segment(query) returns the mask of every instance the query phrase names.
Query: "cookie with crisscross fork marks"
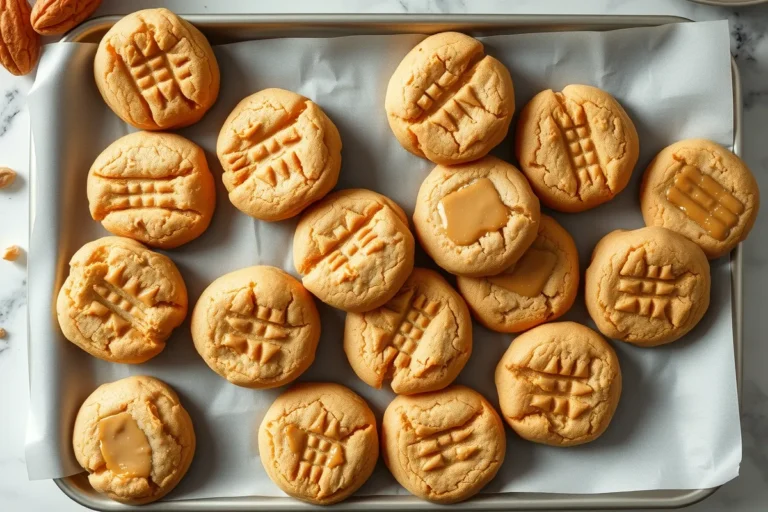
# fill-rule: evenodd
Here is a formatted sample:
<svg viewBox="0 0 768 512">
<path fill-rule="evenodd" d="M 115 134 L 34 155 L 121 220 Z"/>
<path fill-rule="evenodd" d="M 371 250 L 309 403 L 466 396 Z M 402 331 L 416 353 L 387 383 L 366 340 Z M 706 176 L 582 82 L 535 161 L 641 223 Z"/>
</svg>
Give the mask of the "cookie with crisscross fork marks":
<svg viewBox="0 0 768 512">
<path fill-rule="evenodd" d="M 87 183 L 88 198 L 91 215 L 113 234 L 133 238 L 153 247 L 174 248 L 194 239 L 203 233 L 210 223 L 215 206 L 215 187 L 203 150 L 192 142 L 178 135 L 167 133 L 137 132 L 119 139 L 106 148 L 96 159 L 89 172 Z"/>
<path fill-rule="evenodd" d="M 380 388 L 385 379 L 391 379 L 392 390 L 399 394 L 410 394 L 441 389 L 452 382 L 467 362 L 472 351 L 472 331 L 469 311 L 458 293 L 435 271 L 416 267 L 405 284 L 394 298 L 381 307 L 365 313 L 347 313 L 344 334 L 344 348 L 351 366 L 358 376 L 369 385 Z"/>
<path fill-rule="evenodd" d="M 536 442 L 558 446 L 571 446 L 590 442 L 602 434 L 610 422 L 617 405 L 621 391 L 621 374 L 617 357 L 610 345 L 595 331 L 574 322 L 555 322 L 536 327 L 515 338 L 497 366 L 495 377 L 502 414 L 507 422 L 521 437 Z"/>
<path fill-rule="evenodd" d="M 516 134 L 516 151 L 521 167 L 543 204 L 558 211 L 575 212 L 586 210 L 608 201 L 627 186 L 638 157 L 639 143 L 637 132 L 631 120 L 620 104 L 608 93 L 594 87 L 583 85 L 568 85 L 560 92 L 545 90 L 534 96 L 521 113 Z"/>
<path fill-rule="evenodd" d="M 315 504 L 325 505 L 339 502 L 352 494 L 369 478 L 376 464 L 379 452 L 376 419 L 365 401 L 346 387 L 331 383 L 300 383 L 278 397 L 268 410 L 259 428 L 258 438 L 261 461 L 268 475 L 277 486 L 291 496 Z"/>
<path fill-rule="evenodd" d="M 187 310 L 187 293 L 181 275 L 171 260 L 165 256 L 151 251 L 134 240 L 118 237 L 105 237 L 84 245 L 70 260 L 70 272 L 59 293 L 57 301 L 57 313 L 60 326 L 66 338 L 90 354 L 112 362 L 131 363 L 144 362 L 161 352 L 172 330 L 183 321 Z"/>
<path fill-rule="evenodd" d="M 482 43 L 471 37 L 455 32 L 446 32 L 427 37 L 406 55 L 390 79 L 386 95 L 385 106 L 390 126 L 399 142 L 410 152 L 440 164 L 450 165 L 475 160 L 484 156 L 505 137 L 514 112 L 514 91 L 511 78 L 505 66 L 493 57 L 485 56 Z"/>
<path fill-rule="evenodd" d="M 506 442 L 503 424 L 498 414 L 488 401 L 472 389 L 462 386 L 451 386 L 441 391 L 396 397 L 386 409 L 382 423 L 382 449 L 385 463 L 400 484 L 420 498 L 440 503 L 453 503 L 467 499 L 481 490 L 494 476 L 504 461 Z"/>
<path fill-rule="evenodd" d="M 232 203 L 243 212 L 258 219 L 271 221 L 282 220 L 296 215 L 309 205 L 326 195 L 337 183 L 341 164 L 341 141 L 338 131 L 333 123 L 317 104 L 302 96 L 287 90 L 273 88 L 260 91 L 242 100 L 230 114 L 221 129 L 217 143 L 217 153 L 224 172 L 222 177 Z"/>
<path fill-rule="evenodd" d="M 192 313 L 191 326 L 192 337 L 196 348 L 210 368 L 234 384 L 256 388 L 268 388 L 283 385 L 295 379 L 309 367 L 313 361 L 320 334 L 320 319 L 312 297 L 296 279 L 278 268 L 267 266 L 254 266 L 226 274 L 212 282 L 201 295 Z"/>
<path fill-rule="evenodd" d="M 404 283 L 413 268 L 414 242 L 405 214 L 397 204 L 382 195 L 363 189 L 349 189 L 332 193 L 303 213 L 294 235 L 293 251 L 294 263 L 306 288 L 322 301 L 345 311 L 364 312 L 381 306 L 393 297 Z"/>
<path fill-rule="evenodd" d="M 196 28 L 170 11 L 162 8 L 141 10 L 128 15 L 113 25 L 100 42 L 94 61 L 94 74 L 98 88 L 107 105 L 123 120 L 139 129 L 152 130 L 165 130 L 183 127 L 197 122 L 214 103 L 218 95 L 220 78 L 217 61 L 208 41 Z"/>
</svg>

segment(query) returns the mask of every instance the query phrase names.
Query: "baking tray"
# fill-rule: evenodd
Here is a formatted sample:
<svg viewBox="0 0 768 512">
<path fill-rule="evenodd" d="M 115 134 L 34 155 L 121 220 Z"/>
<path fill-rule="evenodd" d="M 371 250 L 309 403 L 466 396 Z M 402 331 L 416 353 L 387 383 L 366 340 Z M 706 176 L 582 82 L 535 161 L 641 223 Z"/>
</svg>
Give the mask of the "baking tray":
<svg viewBox="0 0 768 512">
<path fill-rule="evenodd" d="M 189 15 L 183 17 L 198 27 L 214 45 L 257 39 L 284 37 L 332 37 L 350 35 L 417 33 L 429 34 L 450 30 L 460 31 L 475 36 L 539 32 L 574 31 L 604 31 L 625 28 L 654 26 L 692 21 L 686 18 L 670 16 L 569 16 L 473 14 L 469 15 L 313 14 L 272 14 L 266 15 Z M 582 510 L 636 508 L 679 508 L 701 501 L 716 491 L 716 487 L 696 490 L 667 490 L 578 495 L 568 494 L 528 493 L 480 494 L 456 507 L 466 510 Z M 164 501 L 142 506 L 140 510 L 201 511 L 226 510 L 236 511 L 257 510 L 307 510 L 320 508 L 290 498 L 253 496 L 245 497 L 171 501 Z M 741 401 L 742 369 L 742 250 L 740 245 L 730 254 L 734 345 L 738 394 Z M 426 502 L 412 496 L 369 496 L 353 497 L 339 504 L 322 509 L 349 510 L 439 510 L 447 507 Z M 81 505 L 95 510 L 118 511 L 130 509 L 94 491 L 89 485 L 86 473 L 53 480 L 69 498 Z M 120 16 L 109 16 L 91 19 L 63 37 L 62 42 L 98 42 Z M 742 104 L 739 71 L 732 58 L 732 72 L 734 103 L 734 152 L 741 156 L 741 132 Z M 33 160 L 32 188 L 36 183 Z M 31 203 L 31 216 L 34 217 L 34 203 Z"/>
</svg>

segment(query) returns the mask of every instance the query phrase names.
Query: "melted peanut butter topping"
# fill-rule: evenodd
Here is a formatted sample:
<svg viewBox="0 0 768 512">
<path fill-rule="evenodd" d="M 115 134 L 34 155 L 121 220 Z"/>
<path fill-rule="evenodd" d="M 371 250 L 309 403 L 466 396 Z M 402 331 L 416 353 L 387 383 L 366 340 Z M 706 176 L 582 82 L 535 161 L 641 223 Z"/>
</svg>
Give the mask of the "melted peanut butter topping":
<svg viewBox="0 0 768 512">
<path fill-rule="evenodd" d="M 116 474 L 131 477 L 149 477 L 151 472 L 151 449 L 144 433 L 130 414 L 126 412 L 104 418 L 98 423 L 98 433 L 101 452 L 106 463 L 107 469 Z"/>
<path fill-rule="evenodd" d="M 447 236 L 456 244 L 462 246 L 470 245 L 476 242 L 487 233 L 499 230 L 506 225 L 509 215 L 508 209 L 501 200 L 497 191 L 491 180 L 487 178 L 481 178 L 445 196 L 438 204 L 438 210 Z"/>
<path fill-rule="evenodd" d="M 557 263 L 557 255 L 550 251 L 531 247 L 509 271 L 489 278 L 490 283 L 504 288 L 514 293 L 528 297 L 536 297 L 542 292 Z"/>
</svg>

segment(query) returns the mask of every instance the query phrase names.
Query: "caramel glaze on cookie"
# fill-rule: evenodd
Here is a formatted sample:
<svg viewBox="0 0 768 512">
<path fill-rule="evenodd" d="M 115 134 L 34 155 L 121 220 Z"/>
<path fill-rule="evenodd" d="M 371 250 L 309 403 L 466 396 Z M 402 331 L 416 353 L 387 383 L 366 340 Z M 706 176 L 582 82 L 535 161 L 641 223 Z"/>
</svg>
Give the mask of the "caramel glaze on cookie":
<svg viewBox="0 0 768 512">
<path fill-rule="evenodd" d="M 585 326 L 572 322 L 555 322 L 536 327 L 515 338 L 497 366 L 495 377 L 502 414 L 509 425 L 524 439 L 554 446 L 574 446 L 592 441 L 601 435 L 609 425 L 618 403 L 622 387 L 621 373 L 617 357 L 613 349 L 599 334 Z"/>
<path fill-rule="evenodd" d="M 366 383 L 380 389 L 385 379 L 391 379 L 392 390 L 399 394 L 411 394 L 442 389 L 453 381 L 469 359 L 472 349 L 472 329 L 469 311 L 461 296 L 435 271 L 416 267 L 406 282 L 394 298 L 381 307 L 365 313 L 347 313 L 344 334 L 344 350 L 355 373 Z"/>
<path fill-rule="evenodd" d="M 675 341 L 690 331 L 701 319 L 709 306 L 710 296 L 710 268 L 705 254 L 697 245 L 675 232 L 660 227 L 649 227 L 630 231 L 615 231 L 607 235 L 596 245 L 585 278 L 585 301 L 591 317 L 604 335 L 641 346 L 654 346 Z"/>
<path fill-rule="evenodd" d="M 113 234 L 135 239 L 150 246 L 167 249 L 177 247 L 198 237 L 205 231 L 210 223 L 215 206 L 215 187 L 203 150 L 192 142 L 178 135 L 167 133 L 137 132 L 125 136 L 112 143 L 96 159 L 90 170 L 87 181 L 87 192 L 91 216 Z"/>
<path fill-rule="evenodd" d="M 555 210 L 566 212 L 581 212 L 608 201 L 624 189 L 628 183 L 639 155 L 639 139 L 633 123 L 622 107 L 610 94 L 594 87 L 583 85 L 569 85 L 560 92 L 549 90 L 540 92 L 526 106 L 521 113 L 516 134 L 516 155 L 523 171 L 543 204 Z"/>
<path fill-rule="evenodd" d="M 153 252 L 134 240 L 118 237 L 105 237 L 86 244 L 75 253 L 70 261 L 70 273 L 59 292 L 56 306 L 59 324 L 65 337 L 79 347 L 94 356 L 111 362 L 128 363 L 141 363 L 160 353 L 173 329 L 182 323 L 187 311 L 187 291 L 182 277 L 173 262 L 166 256 Z"/>
<path fill-rule="evenodd" d="M 155 378 L 146 376 L 133 376 L 99 386 L 85 401 L 76 416 L 73 437 L 73 449 L 78 462 L 88 473 L 88 480 L 94 489 L 114 500 L 131 505 L 145 504 L 160 499 L 177 485 L 189 468 L 195 452 L 196 440 L 191 418 L 181 404 L 177 395 L 167 384 Z"/>
<path fill-rule="evenodd" d="M 444 390 L 407 396 L 397 396 L 386 409 L 382 423 L 382 451 L 386 465 L 400 484 L 419 498 L 443 504 L 460 502 L 476 494 L 495 477 L 505 458 L 506 440 L 502 420 L 489 402 L 474 390 L 463 386 L 452 386 Z"/>
<path fill-rule="evenodd" d="M 747 237 L 757 217 L 760 201 L 758 185 L 752 173 L 740 158 L 716 143 L 701 139 L 690 139 L 675 143 L 662 150 L 649 165 L 644 174 L 640 194 L 641 208 L 646 225 L 663 227 L 679 233 L 699 245 L 709 259 L 714 259 L 727 254 Z"/>
<path fill-rule="evenodd" d="M 317 505 L 328 505 L 344 500 L 355 492 L 371 476 L 378 458 L 378 437 L 375 417 L 365 401 L 346 387 L 332 383 L 301 383 L 294 386 L 277 398 L 267 412 L 259 428 L 258 439 L 261 462 L 271 480 L 282 490 L 293 497 Z"/>
<path fill-rule="evenodd" d="M 482 42 L 457 32 L 446 32 L 427 37 L 407 54 L 390 79 L 386 94 L 385 107 L 391 128 L 400 143 L 410 152 L 439 164 L 451 165 L 475 160 L 484 156 L 505 138 L 515 109 L 514 90 L 511 78 L 505 66 L 493 57 L 485 56 Z"/>
</svg>

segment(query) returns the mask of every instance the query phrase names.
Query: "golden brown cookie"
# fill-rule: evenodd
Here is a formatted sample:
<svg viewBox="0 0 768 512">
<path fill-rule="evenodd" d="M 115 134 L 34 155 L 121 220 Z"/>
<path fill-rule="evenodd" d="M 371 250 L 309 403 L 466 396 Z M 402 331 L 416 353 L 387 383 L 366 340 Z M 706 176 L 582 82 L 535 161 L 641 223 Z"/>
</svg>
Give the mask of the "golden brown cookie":
<svg viewBox="0 0 768 512">
<path fill-rule="evenodd" d="M 297 378 L 313 363 L 320 334 L 320 318 L 312 297 L 296 279 L 278 268 L 267 266 L 254 266 L 232 272 L 218 278 L 204 290 L 194 308 L 191 319 L 191 333 L 196 349 L 211 369 L 234 384 L 255 388 L 270 388 L 285 384 Z"/>
<path fill-rule="evenodd" d="M 493 479 L 504 461 L 506 446 L 504 427 L 499 415 L 489 402 L 474 390 L 463 386 L 452 386 L 441 391 L 408 396 L 398 395 L 386 409 L 382 424 L 382 451 L 386 465 L 400 484 L 419 498 L 445 504 L 463 501 L 476 494 Z"/>
<path fill-rule="evenodd" d="M 435 271 L 415 267 L 409 278 L 394 298 L 381 307 L 365 313 L 347 313 L 344 334 L 344 350 L 355 373 L 370 386 L 381 388 L 384 379 L 391 379 L 392 390 L 399 394 L 412 394 L 442 389 L 451 383 L 464 367 L 472 352 L 472 329 L 469 311 L 461 296 Z"/>
<path fill-rule="evenodd" d="M 290 91 L 273 88 L 260 91 L 242 100 L 227 118 L 220 132 L 217 143 L 217 153 L 224 172 L 222 178 L 229 193 L 230 200 L 238 209 L 255 218 L 270 221 L 282 220 L 296 215 L 309 205 L 326 195 L 337 184 L 341 163 L 341 141 L 337 128 L 317 104 L 304 97 Z"/>
<path fill-rule="evenodd" d="M 326 505 L 342 501 L 354 493 L 372 475 L 379 453 L 376 420 L 367 403 L 359 396 L 344 386 L 332 383 L 302 383 L 294 386 L 278 397 L 269 409 L 260 426 L 258 438 L 261 461 L 270 479 L 282 490 L 293 497 L 313 504 Z"/>
<path fill-rule="evenodd" d="M 159 354 L 165 346 L 165 342 L 174 328 L 181 324 L 187 312 L 187 291 L 181 275 L 172 261 L 164 255 L 153 252 L 134 240 L 118 237 L 104 237 L 86 244 L 75 253 L 70 261 L 70 272 L 59 293 L 56 306 L 59 324 L 66 338 L 93 356 L 112 362 L 125 363 L 141 363 Z"/>
<path fill-rule="evenodd" d="M 585 278 L 585 300 L 588 311 L 600 331 L 606 336 L 642 346 L 654 346 L 675 341 L 690 331 L 702 318 L 708 307 L 710 299 L 710 269 L 706 256 L 697 245 L 675 232 L 660 227 L 648 227 L 631 231 L 614 231 L 605 236 L 595 247 Z"/>
<path fill-rule="evenodd" d="M 203 150 L 192 142 L 178 135 L 167 133 L 137 132 L 125 136 L 112 143 L 97 158 L 90 170 L 87 182 L 87 191 L 91 216 L 113 234 L 133 238 L 151 246 L 167 249 L 177 247 L 198 237 L 205 231 L 211 220 L 215 206 L 215 187 Z"/>
<path fill-rule="evenodd" d="M 616 409 L 622 389 L 622 378 L 618 359 L 613 349 L 599 334 L 585 326 L 572 322 L 556 322 L 539 326 L 524 333 L 514 339 L 497 366 L 495 378 L 502 415 L 510 426 L 524 439 L 554 446 L 573 446 L 593 441 L 606 430 Z"/>
<path fill-rule="evenodd" d="M 649 165 L 644 174 L 640 192 L 641 208 L 646 225 L 663 227 L 679 233 L 698 244 L 710 260 L 727 254 L 747 237 L 757 217 L 760 202 L 758 184 L 748 167 L 740 158 L 716 143 L 701 139 L 688 139 L 673 144 L 662 150 Z"/>
<path fill-rule="evenodd" d="M 197 122 L 214 103 L 219 92 L 220 78 L 218 65 L 210 44 L 199 30 L 167 9 L 159 8 L 136 11 L 119 20 L 104 36 L 99 44 L 94 61 L 94 74 L 97 87 L 108 106 L 124 121 L 139 129 L 150 130 L 166 130 L 184 127 Z"/>
<path fill-rule="evenodd" d="M 189 415 L 180 403 L 177 394 L 164 382 L 150 376 L 133 376 L 99 386 L 85 401 L 76 416 L 73 435 L 73 447 L 78 462 L 88 473 L 88 480 L 94 489 L 121 503 L 137 505 L 156 501 L 172 490 L 185 475 L 194 456 L 196 441 L 193 425 Z"/>
<path fill-rule="evenodd" d="M 303 213 L 294 234 L 293 251 L 294 263 L 306 288 L 322 301 L 337 308 L 350 312 L 366 312 L 381 306 L 391 299 L 403 285 L 413 269 L 415 241 L 409 229 L 406 215 L 395 202 L 379 194 L 365 189 L 349 189 L 332 193 Z"/>
<path fill-rule="evenodd" d="M 568 311 L 573 304 L 577 294 L 579 281 L 579 270 L 578 253 L 572 236 L 551 217 L 542 214 L 537 237 L 520 259 L 502 273 L 495 276 L 477 278 L 458 276 L 457 286 L 476 319 L 490 330 L 509 333 L 520 332 L 545 322 L 554 320 Z"/>
<path fill-rule="evenodd" d="M 436 263 L 452 274 L 476 277 L 499 274 L 519 259 L 536 238 L 540 215 L 539 202 L 522 174 L 512 165 L 492 156 L 488 156 L 480 160 L 456 166 L 436 166 L 420 186 L 413 217 L 416 233 L 423 248 Z"/>
<path fill-rule="evenodd" d="M 493 57 L 485 56 L 482 42 L 457 32 L 446 32 L 427 37 L 407 54 L 390 79 L 386 93 L 385 106 L 390 126 L 398 140 L 409 152 L 439 164 L 449 165 L 472 161 L 484 156 L 505 138 L 515 109 L 514 90 L 511 78 L 505 66 Z"/>
<path fill-rule="evenodd" d="M 634 124 L 619 103 L 608 92 L 586 85 L 568 85 L 560 92 L 545 90 L 534 96 L 521 113 L 516 134 L 516 155 L 523 171 L 543 204 L 558 211 L 579 212 L 595 207 L 611 199 L 626 187 L 638 158 L 639 140 Z"/>
</svg>

